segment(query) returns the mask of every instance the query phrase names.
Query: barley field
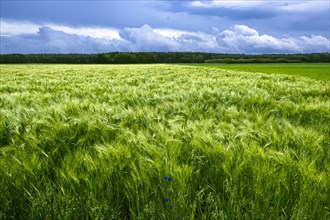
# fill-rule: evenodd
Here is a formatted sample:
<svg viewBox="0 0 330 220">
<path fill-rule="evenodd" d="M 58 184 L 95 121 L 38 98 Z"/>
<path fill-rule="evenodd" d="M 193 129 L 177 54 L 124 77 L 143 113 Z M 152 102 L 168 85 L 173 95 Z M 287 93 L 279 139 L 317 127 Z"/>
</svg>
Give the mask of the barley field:
<svg viewBox="0 0 330 220">
<path fill-rule="evenodd" d="M 232 70 L 173 65 L 0 65 L 0 219 L 202 219 L 330 219 L 330 85 L 328 80 L 317 80 L 296 76 L 241 72 Z"/>
</svg>

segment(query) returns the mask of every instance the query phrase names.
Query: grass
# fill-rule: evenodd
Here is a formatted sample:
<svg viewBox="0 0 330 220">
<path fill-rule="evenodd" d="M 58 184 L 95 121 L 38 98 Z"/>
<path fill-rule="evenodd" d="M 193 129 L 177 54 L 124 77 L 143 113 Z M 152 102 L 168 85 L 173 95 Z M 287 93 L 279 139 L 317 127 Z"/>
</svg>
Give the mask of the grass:
<svg viewBox="0 0 330 220">
<path fill-rule="evenodd" d="M 324 80 L 330 80 L 330 64 L 194 64 L 194 66 L 199 66 L 213 68 L 219 68 L 221 69 L 232 70 L 250 72 L 268 73 L 277 74 L 283 74 L 300 76 L 307 77 L 315 79 Z"/>
<path fill-rule="evenodd" d="M 172 65 L 0 65 L 0 219 L 330 219 L 330 213 L 330 127 L 330 90 L 328 81 L 277 74 L 246 73 L 229 70 Z"/>
</svg>

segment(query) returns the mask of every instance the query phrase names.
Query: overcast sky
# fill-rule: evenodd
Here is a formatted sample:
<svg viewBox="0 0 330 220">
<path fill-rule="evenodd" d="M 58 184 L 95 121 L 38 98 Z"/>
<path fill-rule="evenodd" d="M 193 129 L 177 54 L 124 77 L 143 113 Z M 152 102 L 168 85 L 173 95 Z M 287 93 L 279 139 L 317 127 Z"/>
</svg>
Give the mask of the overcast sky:
<svg viewBox="0 0 330 220">
<path fill-rule="evenodd" d="M 330 4 L 328 0 L 299 1 L 295 0 L 280 1 L 253 1 L 249 0 L 235 1 L 212 0 L 206 1 L 114 1 L 81 1 L 75 0 L 47 1 L 37 0 L 33 1 L 1 0 L 1 18 L 0 25 L 1 47 L 0 53 L 4 54 L 11 53 L 92 53 L 118 51 L 195 51 L 225 53 L 296 53 L 329 52 L 330 48 L 329 18 Z"/>
</svg>

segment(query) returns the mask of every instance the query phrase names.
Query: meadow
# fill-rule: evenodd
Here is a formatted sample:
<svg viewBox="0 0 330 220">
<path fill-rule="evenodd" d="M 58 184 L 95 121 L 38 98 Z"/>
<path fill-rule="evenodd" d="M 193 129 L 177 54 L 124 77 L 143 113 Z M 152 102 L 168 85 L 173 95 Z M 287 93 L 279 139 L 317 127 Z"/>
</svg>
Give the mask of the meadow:
<svg viewBox="0 0 330 220">
<path fill-rule="evenodd" d="M 324 80 L 330 80 L 330 63 L 314 64 L 301 63 L 289 64 L 282 64 L 276 63 L 274 64 L 194 64 L 194 66 L 199 66 L 212 68 L 216 68 L 228 70 L 232 70 L 250 72 L 278 74 L 282 74 L 300 76 L 307 77 L 315 79 Z"/>
<path fill-rule="evenodd" d="M 0 219 L 214 219 L 330 219 L 330 81 L 280 74 L 270 74 L 243 72 L 235 70 L 176 65 L 0 65 Z"/>
</svg>

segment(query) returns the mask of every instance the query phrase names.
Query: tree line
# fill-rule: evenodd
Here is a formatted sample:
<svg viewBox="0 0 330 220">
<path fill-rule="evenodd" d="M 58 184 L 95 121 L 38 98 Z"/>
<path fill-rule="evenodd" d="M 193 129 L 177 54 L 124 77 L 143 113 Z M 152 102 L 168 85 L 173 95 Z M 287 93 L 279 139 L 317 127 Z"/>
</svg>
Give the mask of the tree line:
<svg viewBox="0 0 330 220">
<path fill-rule="evenodd" d="M 156 63 L 228 63 L 226 64 L 235 63 L 330 63 L 330 58 L 329 53 L 290 54 L 263 54 L 259 55 L 239 54 L 220 54 L 196 52 L 113 52 L 109 53 L 89 54 L 4 54 L 0 55 L 0 64 L 13 63 L 11 64 L 20 63 L 43 63 L 66 64 L 133 64 Z"/>
</svg>

